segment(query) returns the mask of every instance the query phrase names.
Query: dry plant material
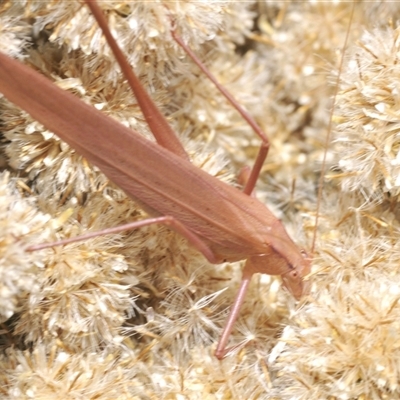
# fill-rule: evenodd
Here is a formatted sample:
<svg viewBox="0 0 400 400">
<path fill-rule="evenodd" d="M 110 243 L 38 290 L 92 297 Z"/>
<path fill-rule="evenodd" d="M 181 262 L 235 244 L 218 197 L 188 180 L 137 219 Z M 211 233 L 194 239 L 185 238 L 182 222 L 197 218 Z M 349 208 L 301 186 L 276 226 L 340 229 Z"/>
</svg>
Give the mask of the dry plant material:
<svg viewBox="0 0 400 400">
<path fill-rule="evenodd" d="M 319 399 L 398 398 L 398 353 L 398 230 L 395 115 L 395 68 L 396 38 L 396 22 L 399 12 L 397 3 L 357 3 L 352 28 L 352 39 L 359 47 L 349 47 L 349 66 L 345 73 L 335 120 L 340 123 L 327 157 L 333 168 L 325 188 L 315 259 L 312 294 L 300 309 L 279 288 L 279 281 L 267 276 L 252 284 L 233 340 L 253 343 L 220 365 L 212 356 L 211 343 L 215 340 L 240 275 L 241 265 L 227 264 L 216 269 L 206 266 L 181 238 L 158 227 L 69 246 L 25 260 L 24 246 L 142 218 L 142 211 L 58 139 L 2 99 L 1 108 L 3 151 L 7 153 L 9 178 L 1 181 L 2 204 L 18 205 L 19 213 L 6 206 L 1 222 L 8 228 L 0 230 L 2 252 L 15 254 L 1 258 L 2 291 L 5 286 L 9 294 L 2 313 L 1 397 L 14 399 L 54 397 L 116 399 L 155 398 Z M 266 129 L 273 140 L 258 198 L 268 200 L 298 243 L 309 244 L 313 228 L 316 180 L 332 90 L 328 78 L 336 66 L 348 21 L 349 4 L 267 2 L 214 4 L 168 3 L 184 30 L 184 39 Z M 102 3 L 109 8 L 110 23 L 139 73 L 174 126 L 186 139 L 191 153 L 197 155 L 196 165 L 206 165 L 211 174 L 231 181 L 236 167 L 250 161 L 259 143 L 251 131 L 168 37 L 168 24 L 158 3 Z M 7 1 L 1 5 L 0 22 L 1 50 L 18 57 L 128 126 L 147 132 L 134 99 L 127 93 L 107 49 L 84 8 L 76 2 L 34 2 L 23 5 Z M 242 54 L 233 51 L 250 34 L 253 47 Z M 258 30 L 250 33 L 254 16 Z"/>
</svg>

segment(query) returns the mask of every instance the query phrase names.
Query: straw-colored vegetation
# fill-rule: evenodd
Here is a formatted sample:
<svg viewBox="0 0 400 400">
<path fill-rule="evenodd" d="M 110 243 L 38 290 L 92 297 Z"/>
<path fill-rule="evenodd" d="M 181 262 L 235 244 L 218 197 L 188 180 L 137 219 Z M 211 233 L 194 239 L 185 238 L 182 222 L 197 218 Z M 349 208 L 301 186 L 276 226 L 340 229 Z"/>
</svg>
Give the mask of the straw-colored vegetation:
<svg viewBox="0 0 400 400">
<path fill-rule="evenodd" d="M 263 127 L 273 143 L 256 194 L 282 220 L 296 243 L 312 252 L 318 182 L 335 87 L 347 29 L 349 37 L 333 119 L 332 141 L 328 144 L 327 161 L 313 261 L 312 292 L 298 304 L 280 286 L 278 277 L 255 276 L 231 341 L 242 344 L 221 363 L 213 357 L 216 342 L 239 281 L 242 264 L 209 265 L 181 236 L 159 226 L 31 253 L 24 251 L 28 246 L 145 218 L 144 212 L 77 153 L 25 113 L 2 98 L 0 102 L 2 172 L 0 182 L 0 397 L 6 399 L 400 399 L 400 262 L 399 239 L 400 105 L 399 28 L 400 7 L 397 2 L 358 2 L 353 6 L 351 2 L 226 1 L 127 2 L 101 1 L 111 27 L 138 75 L 183 141 L 195 164 L 232 185 L 241 167 L 253 161 L 260 140 L 183 52 L 170 36 L 171 15 L 181 36 Z M 77 1 L 4 2 L 0 6 L 0 50 L 40 71 L 58 85 L 151 139 L 147 126 L 97 26 L 86 7 Z"/>
</svg>

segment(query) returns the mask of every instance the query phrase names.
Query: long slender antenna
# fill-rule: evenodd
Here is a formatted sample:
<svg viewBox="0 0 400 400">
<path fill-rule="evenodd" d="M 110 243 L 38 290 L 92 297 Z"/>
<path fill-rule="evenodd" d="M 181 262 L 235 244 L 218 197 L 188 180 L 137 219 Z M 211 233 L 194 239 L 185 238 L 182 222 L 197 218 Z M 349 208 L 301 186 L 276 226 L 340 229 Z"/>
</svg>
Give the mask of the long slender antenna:
<svg viewBox="0 0 400 400">
<path fill-rule="evenodd" d="M 339 88 L 340 79 L 344 63 L 344 54 L 347 47 L 354 13 L 355 5 L 355 1 L 353 1 L 350 16 L 349 22 L 342 50 L 342 54 L 338 71 L 333 98 L 333 103 L 329 115 L 329 120 L 325 142 L 325 151 L 323 157 L 321 171 L 318 184 L 318 193 L 316 206 L 316 210 L 315 227 L 312 241 L 311 250 L 311 256 L 314 252 L 317 235 L 317 228 L 319 220 L 319 212 L 321 207 L 322 199 L 322 194 L 324 179 L 326 168 L 327 153 L 329 142 L 330 144 L 331 139 L 333 120 L 333 116 L 335 111 L 336 105 L 336 100 Z"/>
</svg>

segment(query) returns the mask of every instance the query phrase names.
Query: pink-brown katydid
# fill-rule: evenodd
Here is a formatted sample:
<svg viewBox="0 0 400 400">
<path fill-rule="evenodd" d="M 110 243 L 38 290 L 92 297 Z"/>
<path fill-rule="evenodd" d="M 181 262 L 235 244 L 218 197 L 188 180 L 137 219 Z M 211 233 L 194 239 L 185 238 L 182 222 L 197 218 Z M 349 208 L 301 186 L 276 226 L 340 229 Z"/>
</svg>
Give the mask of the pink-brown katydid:
<svg viewBox="0 0 400 400">
<path fill-rule="evenodd" d="M 253 273 L 263 273 L 282 276 L 284 286 L 298 299 L 307 291 L 308 282 L 302 278 L 310 272 L 310 258 L 291 241 L 282 224 L 261 202 L 250 196 L 268 149 L 268 143 L 265 137 L 259 156 L 248 180 L 244 193 L 214 178 L 191 164 L 183 148 L 127 63 L 108 29 L 106 21 L 95 2 L 86 1 L 95 16 L 133 89 L 144 114 L 159 145 L 157 145 L 60 89 L 45 78 L 17 61 L 0 54 L 0 92 L 11 101 L 26 111 L 100 169 L 110 179 L 141 205 L 154 218 L 129 224 L 130 229 L 157 222 L 166 224 L 182 234 L 212 263 L 246 259 L 241 285 L 215 352 L 220 360 L 227 354 L 227 343 Z M 129 228 L 125 226 L 110 229 L 106 233 Z M 32 251 L 46 246 L 31 246 Z M 94 236 L 90 234 L 80 238 Z M 163 178 L 158 172 L 163 171 Z"/>
</svg>

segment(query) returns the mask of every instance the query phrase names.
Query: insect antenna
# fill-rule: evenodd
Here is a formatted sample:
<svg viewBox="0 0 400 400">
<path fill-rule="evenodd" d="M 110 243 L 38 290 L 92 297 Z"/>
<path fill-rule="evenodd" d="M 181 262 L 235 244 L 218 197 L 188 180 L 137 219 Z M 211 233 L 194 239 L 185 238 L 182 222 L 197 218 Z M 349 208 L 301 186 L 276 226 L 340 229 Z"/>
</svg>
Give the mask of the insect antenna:
<svg viewBox="0 0 400 400">
<path fill-rule="evenodd" d="M 310 251 L 311 255 L 314 253 L 317 236 L 317 231 L 320 214 L 320 210 L 322 201 L 323 190 L 325 175 L 327 164 L 327 155 L 328 147 L 331 141 L 333 124 L 333 119 L 335 112 L 336 100 L 339 90 L 339 85 L 345 58 L 345 52 L 347 48 L 352 24 L 351 23 L 353 19 L 355 7 L 355 0 L 352 4 L 349 21 L 341 53 L 340 63 L 339 66 L 334 87 L 334 91 L 333 95 L 332 104 L 329 114 L 329 120 L 327 128 L 327 132 L 324 145 L 325 150 L 323 156 L 318 184 L 318 189 L 315 216 L 315 226 L 313 233 Z"/>
</svg>

